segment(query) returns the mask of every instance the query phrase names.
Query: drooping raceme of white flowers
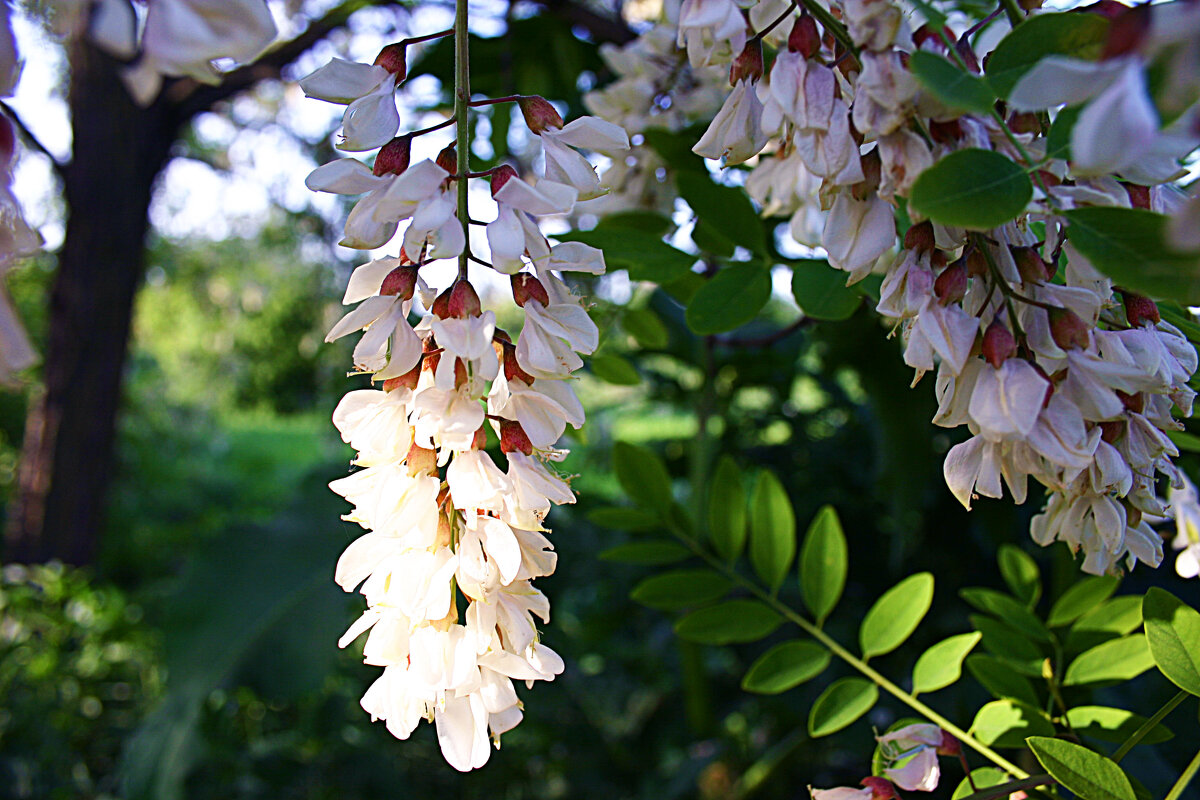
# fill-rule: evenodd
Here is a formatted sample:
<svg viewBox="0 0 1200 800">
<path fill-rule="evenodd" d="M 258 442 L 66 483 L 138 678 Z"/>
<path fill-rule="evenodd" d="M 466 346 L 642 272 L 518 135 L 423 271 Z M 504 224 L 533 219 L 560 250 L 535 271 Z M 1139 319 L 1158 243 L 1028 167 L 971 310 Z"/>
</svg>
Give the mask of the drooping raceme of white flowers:
<svg viewBox="0 0 1200 800">
<path fill-rule="evenodd" d="M 314 190 L 361 196 L 346 222 L 344 245 L 368 250 L 395 243 L 399 255 L 370 261 L 354 270 L 343 302 L 355 307 L 330 330 L 328 341 L 364 330 L 354 350 L 354 368 L 369 374 L 380 387 L 350 392 L 338 405 L 333 418 L 345 441 L 357 449 L 356 471 L 330 485 L 354 506 L 346 518 L 367 530 L 347 548 L 337 564 L 335 579 L 345 590 L 362 592 L 368 608 L 339 641 L 344 647 L 365 633 L 364 661 L 384 669 L 360 701 L 367 712 L 402 740 L 424 719 L 434 722 L 442 752 L 451 766 L 464 771 L 483 766 L 500 736 L 520 722 L 523 711 L 514 684 L 551 680 L 564 669 L 562 658 L 540 641 L 537 624 L 549 622 L 549 601 L 531 582 L 554 571 L 557 559 L 542 523 L 553 504 L 574 502 L 574 492 L 552 466 L 567 453 L 555 447 L 567 426 L 581 427 L 585 416 L 570 379 L 598 343 L 598 331 L 582 303 L 558 275 L 565 271 L 603 273 L 603 253 L 580 243 L 549 244 L 536 217 L 569 212 L 577 202 L 604 192 L 580 148 L 612 153 L 628 148 L 626 133 L 615 125 L 589 116 L 565 123 L 541 97 L 518 100 L 531 131 L 540 137 L 545 154 L 543 177 L 530 184 L 507 165 L 488 171 L 499 214 L 485 227 L 493 268 L 510 276 L 513 299 L 526 313 L 519 337 L 499 329 L 466 276 L 438 289 L 427 285 L 419 270 L 433 260 L 459 257 L 468 246 L 457 202 L 457 181 L 466 179 L 452 144 L 435 159 L 409 165 L 411 135 L 399 136 L 393 92 L 403 77 L 403 47 L 389 46 L 374 65 L 335 61 L 300 82 L 308 95 L 347 106 L 341 149 L 361 151 L 381 146 L 372 167 L 345 157 L 315 169 L 306 182 Z M 503 467 L 485 449 L 489 428 L 499 437 Z M 409 321 L 421 306 L 427 310 L 415 325 Z"/>
<path fill-rule="evenodd" d="M 1197 369 L 1197 352 L 1179 330 L 1161 320 L 1155 303 L 1114 286 L 1071 247 L 1062 211 L 1086 205 L 1147 207 L 1176 217 L 1170 233 L 1187 247 L 1199 205 L 1167 184 L 1178 175 L 1179 159 L 1200 144 L 1200 115 L 1193 106 L 1162 130 L 1147 91 L 1146 67 L 1158 56 L 1170 60 L 1178 97 L 1193 97 L 1200 88 L 1200 14 L 1187 2 L 1124 10 L 1130 19 L 1114 19 L 1110 43 L 1099 63 L 1048 58 L 1015 87 L 1010 104 L 1022 111 L 1085 103 L 1072 137 L 1073 160 L 1044 159 L 1046 139 L 1029 129 L 1030 115 L 1011 114 L 1006 131 L 990 117 L 949 109 L 923 90 L 907 66 L 907 55 L 920 48 L 947 55 L 947 42 L 927 26 L 912 32 L 900 7 L 886 0 L 846 0 L 835 5 L 858 57 L 804 10 L 775 19 L 787 6 L 726 0 L 685 0 L 673 24 L 693 70 L 729 66 L 727 97 L 693 151 L 726 164 L 755 163 L 744 185 L 768 214 L 792 214 L 791 233 L 800 244 L 821 246 L 851 284 L 873 273 L 884 276 L 878 312 L 894 320 L 917 378 L 935 371 L 939 426 L 967 426 L 972 438 L 950 450 L 944 467 L 948 487 L 967 508 L 977 495 L 1026 501 L 1029 477 L 1047 488 L 1047 507 L 1033 521 L 1031 534 L 1042 545 L 1061 540 L 1083 555 L 1083 570 L 1098 574 L 1163 560 L 1162 537 L 1144 520 L 1167 514 L 1163 485 L 1182 486 L 1183 476 L 1170 460 L 1179 453 L 1165 433 L 1182 427 L 1173 415 L 1190 415 L 1194 393 L 1187 384 Z M 1025 154 L 1039 164 L 1039 189 L 1024 215 L 1000 228 L 977 233 L 916 221 L 897 252 L 896 208 L 923 170 L 958 148 L 988 148 L 1024 165 Z M 596 105 L 614 121 L 647 124 L 642 111 L 611 89 Z M 956 56 L 978 73 L 981 57 L 948 32 Z M 763 38 L 779 48 L 769 68 L 763 63 Z M 634 45 L 655 41 L 653 30 Z"/>
</svg>

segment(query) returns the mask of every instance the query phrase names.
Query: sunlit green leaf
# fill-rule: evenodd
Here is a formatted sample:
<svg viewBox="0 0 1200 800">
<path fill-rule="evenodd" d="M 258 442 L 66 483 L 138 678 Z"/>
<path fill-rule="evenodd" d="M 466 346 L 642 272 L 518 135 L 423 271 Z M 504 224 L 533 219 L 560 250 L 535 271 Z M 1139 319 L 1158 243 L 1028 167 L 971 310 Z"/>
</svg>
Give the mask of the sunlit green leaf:
<svg viewBox="0 0 1200 800">
<path fill-rule="evenodd" d="M 1109 742 L 1122 743 L 1146 722 L 1146 718 L 1123 709 L 1100 706 L 1076 706 L 1067 711 L 1066 718 L 1075 733 L 1089 736 Z M 1159 743 L 1173 738 L 1172 732 L 1160 723 L 1146 733 L 1141 742 L 1148 744 Z"/>
<path fill-rule="evenodd" d="M 878 688 L 874 683 L 858 677 L 847 677 L 834 682 L 818 697 L 811 707 L 808 723 L 808 734 L 814 738 L 832 734 L 848 726 L 868 712 L 878 700 Z"/>
<path fill-rule="evenodd" d="M 865 657 L 885 654 L 900 646 L 914 631 L 929 609 L 933 599 L 934 581 L 932 574 L 925 572 L 908 577 L 887 591 L 874 604 L 863 619 L 859 635 L 862 652 Z"/>
<path fill-rule="evenodd" d="M 819 675 L 828 666 L 831 656 L 827 649 L 815 643 L 807 641 L 789 641 L 776 645 L 755 661 L 744 677 L 741 685 L 744 690 L 762 694 L 777 694 L 788 690 Z"/>
<path fill-rule="evenodd" d="M 768 470 L 763 470 L 758 477 L 751 500 L 750 537 L 750 561 L 759 577 L 774 591 L 781 586 L 790 568 L 796 549 L 795 519 L 791 503 L 784 488 L 776 476 Z"/>
<path fill-rule="evenodd" d="M 1121 768 L 1110 759 L 1079 745 L 1060 739 L 1049 738 L 1052 734 L 1031 736 L 1027 744 L 1047 772 L 1066 788 L 1083 800 L 1136 800 L 1134 791 L 1129 780 Z"/>
<path fill-rule="evenodd" d="M 1200 613 L 1164 590 L 1154 587 L 1146 593 L 1143 603 L 1143 615 L 1147 639 L 1155 662 L 1166 677 L 1180 688 L 1194 695 L 1200 695 Z"/>
<path fill-rule="evenodd" d="M 736 264 L 721 270 L 697 290 L 688 305 L 685 317 L 688 325 L 696 334 L 706 335 L 720 333 L 732 330 L 753 320 L 770 298 L 771 290 L 770 272 L 762 264 Z"/>
<path fill-rule="evenodd" d="M 1052 628 L 1069 624 L 1110 597 L 1119 585 L 1119 579 L 1108 576 L 1088 576 L 1081 579 L 1062 594 L 1052 606 L 1047 618 L 1047 624 Z"/>
<path fill-rule="evenodd" d="M 980 741 L 988 746 L 1007 747 L 1018 747 L 1022 745 L 1026 737 L 1034 735 L 1054 736 L 1054 726 L 1048 717 L 1040 710 L 1030 705 L 1011 699 L 1005 699 L 990 702 L 983 706 L 976 715 L 970 731 Z"/>
<path fill-rule="evenodd" d="M 818 622 L 822 623 L 836 605 L 841 596 L 846 580 L 848 555 L 847 544 L 836 512 L 832 506 L 826 505 L 817 512 L 806 533 L 800 558 L 800 587 L 804 602 Z"/>
<path fill-rule="evenodd" d="M 971 632 L 950 637 L 932 646 L 919 657 L 913 669 L 913 693 L 935 691 L 953 684 L 960 678 L 963 661 L 983 636 L 977 632 Z"/>
<path fill-rule="evenodd" d="M 1103 643 L 1081 654 L 1068 666 L 1063 681 L 1064 685 L 1079 685 L 1114 682 L 1129 680 L 1153 667 L 1154 663 L 1145 636 L 1140 633 Z"/>
</svg>

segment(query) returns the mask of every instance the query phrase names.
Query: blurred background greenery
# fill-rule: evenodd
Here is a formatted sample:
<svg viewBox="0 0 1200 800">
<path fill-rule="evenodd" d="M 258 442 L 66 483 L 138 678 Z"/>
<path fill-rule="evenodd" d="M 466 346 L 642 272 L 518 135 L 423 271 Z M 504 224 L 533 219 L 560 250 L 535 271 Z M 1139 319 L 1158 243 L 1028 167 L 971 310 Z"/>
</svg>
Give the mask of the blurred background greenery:
<svg viewBox="0 0 1200 800">
<path fill-rule="evenodd" d="M 579 381 L 589 423 L 566 443 L 579 502 L 551 514 L 559 571 L 538 583 L 552 600 L 554 618 L 542 635 L 568 662 L 561 678 L 522 693 L 527 717 L 483 770 L 460 776 L 444 764 L 431 725 L 399 743 L 357 706 L 376 669 L 361 665 L 361 643 L 339 652 L 335 642 L 361 606 L 331 581 L 336 557 L 358 530 L 338 520 L 345 507 L 324 485 L 347 472 L 350 453 L 328 420 L 338 397 L 363 381 L 345 378 L 350 344 L 323 344 L 351 263 L 332 253 L 338 215 L 279 205 L 245 236 L 152 235 L 147 277 L 138 299 L 107 524 L 96 563 L 86 568 L 7 564 L 0 588 L 0 798 L 267 798 L 468 797 L 788 798 L 805 796 L 805 787 L 854 783 L 868 771 L 872 726 L 883 729 L 903 713 L 887 699 L 868 717 L 835 736 L 813 741 L 804 734 L 808 705 L 838 672 L 777 697 L 748 696 L 738 686 L 748 664 L 779 637 L 751 647 L 700 648 L 675 639 L 668 616 L 632 604 L 628 590 L 655 569 L 607 562 L 601 552 L 631 538 L 589 522 L 590 509 L 623 502 L 608 462 L 613 441 L 644 443 L 665 456 L 684 502 L 720 452 L 732 454 L 747 474 L 769 467 L 784 480 L 802 524 L 825 502 L 837 507 L 849 537 L 851 570 L 845 601 L 827 627 L 849 642 L 863 612 L 884 589 L 911 572 L 931 570 L 939 582 L 933 611 L 914 639 L 877 665 L 900 679 L 927 645 L 970 628 L 958 588 L 1001 585 L 994 559 L 999 543 L 1018 543 L 1042 564 L 1052 599 L 1078 574 L 1063 547 L 1041 551 L 1028 542 L 1027 521 L 1038 505 L 983 501 L 969 517 L 948 494 L 937 467 L 952 438 L 929 424 L 934 406 L 929 385 L 912 390 L 895 341 L 864 308 L 846 321 L 803 326 L 778 337 L 798 313 L 784 296 L 734 338 L 699 339 L 686 328 L 679 303 L 663 290 L 608 277 L 580 284 L 602 329 L 601 368 Z M 583 85 L 604 79 L 593 40 L 551 16 L 532 13 L 513 22 L 521 37 L 543 48 L 505 48 L 512 75 L 547 84 L 520 88 L 564 100 L 574 117 Z M 27 399 L 37 376 L 21 392 L 0 394 L 0 501 L 11 497 Z M 44 334 L 51 255 L 17 269 L 8 284 L 35 338 Z M 250 126 L 230 107 L 219 114 L 237 133 L 220 146 L 193 135 L 178 155 L 217 165 Z M 1154 671 L 1103 696 L 1114 706 L 1136 696 L 1142 709 L 1154 708 L 1174 692 Z M 965 725 L 989 695 L 964 681 L 931 699 L 939 710 Z M 547 47 L 591 70 L 577 86 L 540 67 Z M 316 160 L 329 157 L 328 135 L 295 138 Z M 416 73 L 448 71 L 444 52 L 436 50 Z M 1196 605 L 1196 588 L 1175 582 L 1171 589 Z M 487 134 L 503 145 L 508 125 L 498 120 Z M 1154 577 L 1141 570 L 1126 582 L 1133 591 Z M 482 40 L 478 52 L 500 51 L 500 37 Z M 268 114 L 274 94 L 255 99 Z M 790 580 L 782 596 L 797 599 Z"/>
</svg>

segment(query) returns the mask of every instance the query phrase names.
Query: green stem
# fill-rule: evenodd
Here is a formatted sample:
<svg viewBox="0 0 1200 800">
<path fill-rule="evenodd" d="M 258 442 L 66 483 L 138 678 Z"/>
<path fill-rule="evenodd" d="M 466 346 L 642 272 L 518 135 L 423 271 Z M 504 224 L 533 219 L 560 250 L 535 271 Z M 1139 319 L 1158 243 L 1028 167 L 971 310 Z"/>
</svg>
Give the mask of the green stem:
<svg viewBox="0 0 1200 800">
<path fill-rule="evenodd" d="M 1181 703 L 1190 696 L 1188 692 L 1181 690 L 1148 719 L 1115 751 L 1111 757 L 1114 762 L 1119 763 L 1124 756 L 1134 747 L 1156 726 Z"/>
<path fill-rule="evenodd" d="M 832 34 L 837 41 L 861 63 L 859 48 L 854 43 L 850 37 L 847 29 L 843 23 L 837 19 L 823 6 L 816 0 L 800 0 L 800 4 L 823 26 L 828 33 Z"/>
<path fill-rule="evenodd" d="M 1001 4 L 1013 28 L 1017 27 L 1025 21 L 1026 17 L 1023 11 L 1015 0 L 1001 0 Z"/>
<path fill-rule="evenodd" d="M 1166 796 L 1165 800 L 1176 800 L 1184 791 L 1200 768 L 1200 751 L 1198 751 Z"/>
<path fill-rule="evenodd" d="M 457 178 L 457 215 L 463 228 L 464 240 L 463 250 L 458 260 L 458 278 L 463 281 L 467 278 L 469 254 L 468 174 L 470 170 L 470 131 L 469 110 L 470 106 L 469 63 L 468 0 L 457 0 L 454 26 L 455 48 L 455 83 L 454 114 L 456 122 Z"/>
<path fill-rule="evenodd" d="M 1024 779 L 1005 783 L 980 790 L 961 798 L 961 800 L 994 800 L 1018 791 L 1056 783 L 1055 779 L 1047 774 L 1040 774 Z"/>
<path fill-rule="evenodd" d="M 704 550 L 694 540 L 674 530 L 677 538 L 711 566 L 758 598 L 820 643 L 845 662 L 873 681 L 878 686 L 1016 778 L 1027 779 L 1029 774 L 997 753 L 885 677 L 839 644 L 818 627 L 772 595 L 744 577 L 731 567 Z"/>
</svg>

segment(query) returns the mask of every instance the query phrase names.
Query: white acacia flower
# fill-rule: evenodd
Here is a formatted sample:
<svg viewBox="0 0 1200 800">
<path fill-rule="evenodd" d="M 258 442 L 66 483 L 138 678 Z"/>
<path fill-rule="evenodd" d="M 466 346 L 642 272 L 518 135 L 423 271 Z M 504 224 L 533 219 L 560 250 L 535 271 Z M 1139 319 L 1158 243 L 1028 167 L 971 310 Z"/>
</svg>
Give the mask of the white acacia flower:
<svg viewBox="0 0 1200 800">
<path fill-rule="evenodd" d="M 776 133 L 787 123 L 799 129 L 828 130 L 832 125 L 836 99 L 836 81 L 833 71 L 819 62 L 807 60 L 801 53 L 784 50 L 778 54 L 767 78 L 759 83 L 756 92 L 763 105 L 761 122 L 763 130 L 769 133 Z"/>
<path fill-rule="evenodd" d="M 561 128 L 547 127 L 540 134 L 545 162 L 545 179 L 576 189 L 580 202 L 602 196 L 609 191 L 601 182 L 594 168 L 586 158 L 574 148 L 580 148 L 608 155 L 612 155 L 629 149 L 628 133 L 620 126 L 597 117 L 586 116 L 575 119 Z"/>
<path fill-rule="evenodd" d="M 770 137 L 763 131 L 761 123 L 763 107 L 749 78 L 738 81 L 733 90 L 699 141 L 692 147 L 692 151 L 706 158 L 721 160 L 727 166 L 741 164 L 761 151 Z"/>
<path fill-rule="evenodd" d="M 1181 487 L 1170 486 L 1168 490 L 1168 498 L 1176 527 L 1176 538 L 1171 542 L 1174 549 L 1180 551 L 1176 557 L 1175 568 L 1178 575 L 1184 578 L 1194 578 L 1200 575 L 1200 500 L 1195 485 L 1185 476 Z"/>
<path fill-rule="evenodd" d="M 839 193 L 829 213 L 822 237 L 822 244 L 828 252 L 830 265 L 850 273 L 848 283 L 853 283 L 865 277 L 872 269 L 877 259 L 889 250 L 896 242 L 895 222 L 892 207 L 882 198 L 877 195 L 863 201 L 856 200 L 846 191 Z"/>
<path fill-rule="evenodd" d="M 338 144 L 339 149 L 350 151 L 367 151 L 384 145 L 396 135 L 400 121 L 394 97 L 397 76 L 383 67 L 335 58 L 329 63 L 298 81 L 306 96 L 347 107 L 343 120 L 342 139 Z"/>
<path fill-rule="evenodd" d="M 747 40 L 746 23 L 737 4 L 731 0 L 684 0 L 679 10 L 678 35 L 678 46 L 687 50 L 689 61 L 693 67 L 702 67 L 714 63 L 724 63 L 743 50 Z"/>
</svg>

